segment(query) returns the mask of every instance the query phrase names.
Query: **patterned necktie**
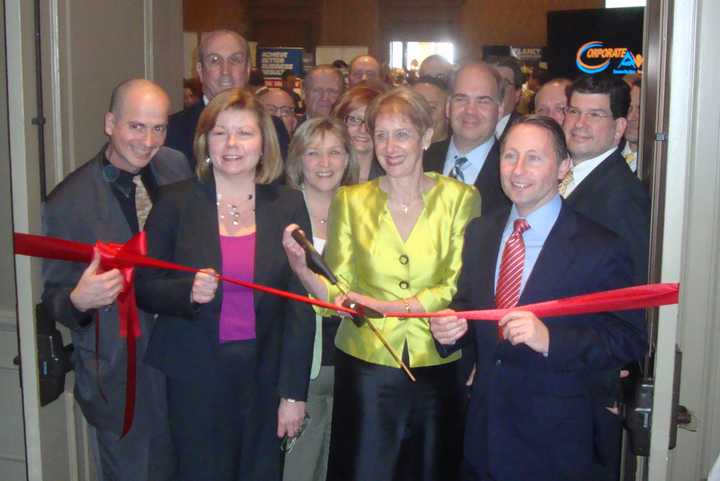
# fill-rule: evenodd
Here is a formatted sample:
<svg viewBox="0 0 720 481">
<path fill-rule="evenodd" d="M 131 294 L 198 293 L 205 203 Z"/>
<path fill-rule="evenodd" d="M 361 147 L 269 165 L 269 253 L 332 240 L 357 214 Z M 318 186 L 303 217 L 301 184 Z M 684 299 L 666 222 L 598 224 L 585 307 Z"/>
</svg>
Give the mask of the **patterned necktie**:
<svg viewBox="0 0 720 481">
<path fill-rule="evenodd" d="M 450 173 L 450 177 L 454 178 L 462 182 L 465 182 L 464 174 L 462 170 L 465 165 L 469 160 L 465 157 L 460 157 L 455 159 L 455 163 Z"/>
<path fill-rule="evenodd" d="M 574 179 L 572 167 L 560 182 L 558 188 L 559 193 L 563 198 L 567 198 L 566 192 L 569 185 L 573 183 Z"/>
<path fill-rule="evenodd" d="M 520 290 L 525 258 L 525 246 L 522 235 L 522 233 L 531 227 L 525 219 L 519 218 L 514 221 L 513 231 L 507 240 L 504 247 L 500 267 L 495 296 L 496 304 L 496 308 L 510 308 L 516 305 L 520 296 Z M 499 335 L 503 334 L 499 331 Z"/>
<path fill-rule="evenodd" d="M 152 207 L 152 202 L 146 189 L 142 181 L 141 175 L 137 175 L 133 177 L 133 182 L 135 185 L 135 207 L 137 216 L 139 231 L 142 231 L 149 213 Z"/>
<path fill-rule="evenodd" d="M 635 152 L 630 151 L 626 153 L 625 152 L 624 157 L 625 161 L 633 172 L 636 172 L 637 168 L 636 169 L 637 155 Z"/>
</svg>

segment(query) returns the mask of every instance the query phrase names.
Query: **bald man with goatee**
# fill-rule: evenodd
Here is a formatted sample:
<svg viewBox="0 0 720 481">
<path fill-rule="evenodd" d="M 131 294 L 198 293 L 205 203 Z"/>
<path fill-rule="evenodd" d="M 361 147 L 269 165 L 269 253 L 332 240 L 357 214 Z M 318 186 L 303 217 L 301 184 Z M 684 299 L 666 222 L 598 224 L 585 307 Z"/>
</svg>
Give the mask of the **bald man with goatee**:
<svg viewBox="0 0 720 481">
<path fill-rule="evenodd" d="M 120 335 L 121 326 L 116 300 L 124 285 L 123 275 L 117 269 L 103 270 L 100 266 L 100 257 L 97 250 L 91 264 L 47 260 L 43 262 L 44 289 L 42 301 L 50 316 L 70 329 L 74 348 L 75 398 L 90 426 L 90 446 L 99 479 L 105 481 L 171 481 L 175 467 L 166 410 L 165 380 L 162 374 L 142 361 L 155 322 L 151 313 L 138 312 L 141 333 L 137 341 L 135 359 L 128 359 L 127 340 Z M 104 128 L 108 141 L 93 158 L 68 175 L 49 195 L 43 210 L 43 227 L 46 235 L 91 244 L 97 241 L 123 243 L 139 232 L 160 186 L 188 178 L 191 174 L 185 158 L 182 154 L 162 146 L 165 139 L 170 100 L 162 88 L 149 80 L 136 79 L 122 82 L 113 90 L 109 110 L 104 117 Z M 127 367 L 129 362 L 136 362 L 136 395 L 131 427 L 122 438 L 125 421 Z"/>
</svg>

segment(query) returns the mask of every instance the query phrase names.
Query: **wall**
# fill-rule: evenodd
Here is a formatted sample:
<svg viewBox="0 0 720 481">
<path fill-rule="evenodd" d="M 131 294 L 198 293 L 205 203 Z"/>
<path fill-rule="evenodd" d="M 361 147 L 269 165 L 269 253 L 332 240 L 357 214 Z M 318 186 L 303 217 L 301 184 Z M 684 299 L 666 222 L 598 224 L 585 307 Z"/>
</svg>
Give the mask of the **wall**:
<svg viewBox="0 0 720 481">
<path fill-rule="evenodd" d="M 8 393 L 0 398 L 0 437 L 0 471 L 4 481 L 20 481 L 26 479 L 24 462 L 25 456 L 22 443 L 18 442 L 24 435 L 22 423 L 22 406 L 19 388 L 19 369 L 11 363 L 17 352 L 17 330 L 15 320 L 15 292 L 13 255 L 1 255 L 0 260 L 0 298 L 0 393 Z M 10 158 L 9 129 L 5 121 L 0 123 L 0 162 L 0 252 L 7 253 L 12 251 L 12 218 L 11 187 Z M 0 119 L 7 119 L 8 111 L 6 61 L 5 50 L 0 48 Z M 0 15 L 0 38 L 5 39 L 5 17 Z M 0 0 L 0 14 L 4 14 L 5 0 Z"/>
<path fill-rule="evenodd" d="M 74 0 L 70 2 L 56 2 L 57 9 L 48 8 L 44 13 L 44 19 L 48 22 L 43 53 L 46 86 L 45 101 L 50 110 L 47 141 L 50 188 L 71 170 L 96 154 L 105 141 L 103 121 L 112 87 L 127 78 L 144 77 L 153 79 L 169 92 L 173 103 L 173 111 L 182 108 L 183 42 L 181 33 L 182 17 L 181 0 L 126 0 L 122 2 L 87 0 Z M 112 22 L 96 22 L 96 18 L 113 18 Z"/>
<path fill-rule="evenodd" d="M 720 220 L 720 143 L 720 100 L 716 94 L 720 73 L 716 51 L 720 36 L 717 23 L 720 18 L 720 4 L 715 0 L 676 0 L 674 5 L 677 28 L 672 32 L 674 44 L 682 55 L 673 55 L 673 62 L 685 66 L 688 70 L 672 69 L 671 96 L 677 91 L 678 102 L 676 110 L 670 112 L 671 122 L 678 118 L 688 121 L 679 129 L 670 130 L 670 147 L 677 138 L 679 146 L 672 152 L 677 155 L 673 161 L 685 167 L 684 198 L 673 199 L 678 207 L 684 210 L 679 279 L 682 287 L 676 340 L 684 354 L 679 402 L 693 412 L 697 423 L 697 432 L 679 430 L 676 450 L 670 452 L 670 480 L 695 480 L 707 477 L 709 468 L 720 453 L 720 375 Z"/>
<path fill-rule="evenodd" d="M 462 16 L 459 31 L 464 54 L 468 56 L 476 56 L 480 54 L 484 45 L 544 46 L 546 42 L 546 13 L 550 11 L 578 9 L 604 8 L 604 0 L 505 0 L 501 1 L 493 0 L 469 0 L 463 3 Z"/>
<path fill-rule="evenodd" d="M 39 261 L 24 257 L 12 258 L 10 242 L 12 231 L 40 233 L 41 210 L 37 129 L 31 121 L 36 116 L 34 2 L 26 0 L 2 0 L 0 11 L 5 15 L 0 37 L 7 60 L 7 79 L 3 67 L 0 82 L 0 115 L 10 122 L 0 122 L 0 250 L 4 255 L 0 261 L 0 413 L 0 477 L 5 481 L 27 480 L 88 481 L 96 478 L 88 462 L 88 449 L 84 423 L 72 398 L 72 375 L 66 384 L 67 394 L 45 407 L 39 407 L 36 351 L 33 306 L 40 294 Z M 104 143 L 103 120 L 112 88 L 121 81 L 131 77 L 155 78 L 170 94 L 177 109 L 182 105 L 182 0 L 72 0 L 42 0 L 40 4 L 43 86 L 46 124 L 45 143 L 49 191 L 69 172 L 95 154 Z M 23 368 L 21 373 L 24 392 L 20 392 L 18 371 L 11 363 L 18 350 L 18 333 Z M 18 286 L 17 293 L 12 289 L 16 281 Z"/>
<path fill-rule="evenodd" d="M 4 160 L 0 162 L 0 230 L 0 252 L 4 253 L 12 251 L 12 240 L 10 233 L 12 222 L 10 176 L 10 163 Z M 2 255 L 0 259 L 0 272 L 8 274 L 0 276 L 0 321 L 8 317 L 7 312 L 15 309 L 15 295 L 13 257 Z M 6 92 L 7 86 L 5 50 L 0 49 L 0 119 L 7 119 L 8 109 Z M 0 129 L 0 159 L 5 159 L 9 159 L 9 132 L 3 120 Z M 0 38 L 5 38 L 5 27 L 4 16 L 0 20 Z M 4 0 L 0 0 L 0 13 L 4 11 Z"/>
<path fill-rule="evenodd" d="M 184 16 L 183 27 L 185 31 L 206 31 L 221 26 L 234 28 L 261 45 L 278 46 L 305 46 L 310 52 L 317 45 L 366 45 L 371 53 L 383 59 L 387 56 L 387 44 L 392 29 L 400 37 L 415 35 L 417 40 L 431 40 L 449 36 L 458 44 L 460 56 L 477 55 L 485 44 L 544 45 L 546 38 L 546 12 L 553 10 L 600 8 L 604 7 L 604 0 L 414 0 L 265 0 L 183 0 Z"/>
</svg>

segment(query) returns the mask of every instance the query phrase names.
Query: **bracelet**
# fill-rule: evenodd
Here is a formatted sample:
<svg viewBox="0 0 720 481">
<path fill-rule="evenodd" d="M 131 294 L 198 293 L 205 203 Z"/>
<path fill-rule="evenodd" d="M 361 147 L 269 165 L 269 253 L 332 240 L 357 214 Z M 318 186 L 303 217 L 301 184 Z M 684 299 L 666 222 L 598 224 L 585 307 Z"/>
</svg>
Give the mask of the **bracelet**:
<svg viewBox="0 0 720 481">
<path fill-rule="evenodd" d="M 285 398 L 285 400 L 289 403 L 293 404 L 297 402 L 295 399 Z"/>
</svg>

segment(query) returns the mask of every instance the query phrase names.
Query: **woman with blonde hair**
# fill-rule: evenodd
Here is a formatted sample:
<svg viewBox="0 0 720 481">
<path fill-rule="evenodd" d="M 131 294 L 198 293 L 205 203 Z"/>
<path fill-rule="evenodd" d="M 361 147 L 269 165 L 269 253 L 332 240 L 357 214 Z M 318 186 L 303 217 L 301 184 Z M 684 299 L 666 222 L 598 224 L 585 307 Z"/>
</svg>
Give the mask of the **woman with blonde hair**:
<svg viewBox="0 0 720 481">
<path fill-rule="evenodd" d="M 328 214 L 331 201 L 339 186 L 356 184 L 358 167 L 353 154 L 351 140 L 344 125 L 338 120 L 329 116 L 306 120 L 298 129 L 290 145 L 286 168 L 287 184 L 302 191 L 306 207 L 310 215 L 312 232 L 305 232 L 311 239 L 316 249 L 321 253 L 327 240 Z M 334 362 L 335 353 L 334 340 L 339 322 L 338 317 L 322 317 L 318 315 L 316 319 L 315 341 L 307 402 L 307 410 L 310 417 L 302 435 L 291 445 L 293 449 L 286 452 L 284 481 L 303 481 L 326 480 L 333 404 Z"/>
<path fill-rule="evenodd" d="M 387 174 L 366 183 L 339 188 L 330 208 L 328 240 L 325 251 L 325 260 L 344 285 L 345 294 L 308 268 L 303 251 L 290 235 L 293 226 L 287 226 L 283 241 L 291 266 L 305 286 L 316 297 L 340 303 L 349 298 L 382 313 L 393 312 L 417 313 L 418 317 L 369 319 L 359 325 L 351 320 L 343 320 L 336 335 L 335 387 L 328 481 L 429 481 L 457 479 L 461 453 L 463 396 L 456 371 L 460 355 L 443 358 L 438 352 L 428 325 L 421 313 L 446 309 L 456 292 L 465 227 L 470 220 L 480 214 L 480 198 L 475 188 L 436 173 L 423 173 L 422 153 L 429 146 L 433 131 L 429 104 L 420 94 L 402 86 L 376 97 L 365 112 L 378 160 Z M 417 381 L 413 382 L 400 368 L 392 350 L 408 364 Z M 388 349 L 370 326 L 371 321 L 388 343 Z"/>
<path fill-rule="evenodd" d="M 272 121 L 250 91 L 233 88 L 214 97 L 200 116 L 193 148 L 198 159 L 197 178 L 173 185 L 161 194 L 147 221 L 148 253 L 153 257 L 202 269 L 196 274 L 146 269 L 138 270 L 137 289 L 139 306 L 159 315 L 147 352 L 147 362 L 167 374 L 169 417 L 178 460 L 178 481 L 214 480 L 223 481 L 280 479 L 282 468 L 280 438 L 297 436 L 304 418 L 314 332 L 314 315 L 306 305 L 217 280 L 217 273 L 298 293 L 305 293 L 291 269 L 280 245 L 284 227 L 293 221 L 309 229 L 309 219 L 299 191 L 271 184 L 282 172 L 282 162 Z"/>
</svg>

